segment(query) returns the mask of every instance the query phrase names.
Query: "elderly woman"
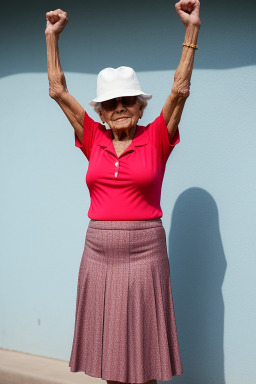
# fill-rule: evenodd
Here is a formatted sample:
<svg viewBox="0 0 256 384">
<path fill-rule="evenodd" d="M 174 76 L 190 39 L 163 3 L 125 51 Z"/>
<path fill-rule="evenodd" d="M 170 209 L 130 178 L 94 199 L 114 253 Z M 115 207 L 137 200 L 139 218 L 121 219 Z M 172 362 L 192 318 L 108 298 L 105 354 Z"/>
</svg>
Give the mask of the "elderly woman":
<svg viewBox="0 0 256 384">
<path fill-rule="evenodd" d="M 46 13 L 47 22 L 46 31 L 49 95 L 58 103 L 74 128 L 75 142 L 89 161 L 86 182 L 90 192 L 91 202 L 88 213 L 89 221 L 78 277 L 74 337 L 69 365 L 71 372 L 81 371 L 91 376 L 101 378 L 109 383 L 145 383 L 156 384 L 156 380 L 169 381 L 175 375 L 182 375 L 182 370 L 172 295 L 168 255 L 166 245 L 166 234 L 162 224 L 162 211 L 160 205 L 161 189 L 167 160 L 174 147 L 179 141 L 178 126 L 186 99 L 189 95 L 190 81 L 200 24 L 198 0 L 181 0 L 174 6 L 186 29 L 180 62 L 175 73 L 173 86 L 160 114 L 154 121 L 146 126 L 137 125 L 151 95 L 143 92 L 133 69 L 128 67 L 106 68 L 99 73 L 97 83 L 97 97 L 90 102 L 99 116 L 101 123 L 95 122 L 69 93 L 59 59 L 58 48 L 59 35 L 68 23 L 67 13 L 59 9 Z"/>
</svg>

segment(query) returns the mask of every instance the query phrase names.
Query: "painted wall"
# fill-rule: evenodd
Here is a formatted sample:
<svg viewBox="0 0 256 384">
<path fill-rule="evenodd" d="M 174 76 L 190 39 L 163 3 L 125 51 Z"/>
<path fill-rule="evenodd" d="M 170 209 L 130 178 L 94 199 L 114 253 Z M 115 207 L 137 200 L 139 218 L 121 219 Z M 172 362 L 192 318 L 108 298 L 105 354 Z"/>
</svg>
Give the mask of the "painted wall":
<svg viewBox="0 0 256 384">
<path fill-rule="evenodd" d="M 0 109 L 1 206 L 0 347 L 69 360 L 73 334 L 77 277 L 88 223 L 87 213 L 90 201 L 85 179 L 88 163 L 80 150 L 74 146 L 74 131 L 61 109 L 48 95 L 45 36 L 45 12 L 59 7 L 68 12 L 70 21 L 60 40 L 60 56 L 69 91 L 87 110 L 91 117 L 98 118 L 88 103 L 95 95 L 97 72 L 107 66 L 129 65 L 136 69 L 143 90 L 153 94 L 141 123 L 149 123 L 159 114 L 169 92 L 181 52 L 185 29 L 177 16 L 173 4 L 165 0 L 158 4 L 152 1 L 120 3 L 115 0 L 110 3 L 98 1 L 97 5 L 78 2 L 29 2 L 4 4 L 3 12 L 6 16 L 1 23 L 2 32 L 0 70 Z M 175 382 L 182 384 L 251 384 L 255 383 L 255 266 L 255 229 L 256 221 L 255 198 L 255 90 L 256 82 L 254 38 L 255 34 L 254 22 L 255 4 L 226 1 L 205 2 L 201 1 L 202 28 L 200 32 L 191 87 L 191 94 L 186 104 L 180 125 L 181 140 L 168 160 L 162 193 L 163 223 L 166 230 L 176 317 L 184 371 L 182 376 L 173 378 Z"/>
</svg>

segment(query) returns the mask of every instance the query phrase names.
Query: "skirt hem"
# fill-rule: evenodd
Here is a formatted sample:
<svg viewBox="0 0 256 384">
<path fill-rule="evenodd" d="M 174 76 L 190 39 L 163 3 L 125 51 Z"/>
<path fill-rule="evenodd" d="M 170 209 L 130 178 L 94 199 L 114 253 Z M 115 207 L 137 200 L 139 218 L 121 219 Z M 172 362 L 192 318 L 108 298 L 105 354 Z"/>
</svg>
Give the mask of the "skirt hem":
<svg viewBox="0 0 256 384">
<path fill-rule="evenodd" d="M 183 374 L 183 371 L 172 374 L 172 376 L 167 378 L 147 378 L 143 381 L 138 382 L 136 381 L 131 380 L 127 381 L 124 381 L 124 379 L 116 378 L 108 378 L 104 376 L 105 375 L 100 376 L 96 374 L 88 373 L 84 370 L 78 370 L 72 371 L 70 367 L 70 372 L 73 373 L 83 372 L 85 374 L 91 377 L 98 378 L 107 381 L 117 381 L 121 383 L 122 383 L 143 384 L 151 380 L 164 381 L 171 381 L 174 376 L 179 376 Z"/>
</svg>

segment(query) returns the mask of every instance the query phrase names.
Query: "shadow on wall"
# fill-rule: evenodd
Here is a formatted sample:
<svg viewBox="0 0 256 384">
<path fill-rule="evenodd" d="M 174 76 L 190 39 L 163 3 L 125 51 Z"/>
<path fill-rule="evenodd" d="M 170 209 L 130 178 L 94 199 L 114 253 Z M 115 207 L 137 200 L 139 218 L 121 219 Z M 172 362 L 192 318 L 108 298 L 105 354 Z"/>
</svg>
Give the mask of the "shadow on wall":
<svg viewBox="0 0 256 384">
<path fill-rule="evenodd" d="M 222 293 L 222 286 L 227 266 L 220 233 L 217 205 L 211 195 L 205 190 L 198 188 L 190 188 L 182 193 L 177 200 L 173 210 L 169 242 L 170 269 L 178 333 L 184 374 L 175 378 L 175 382 L 182 384 L 225 384 L 224 367 L 224 349 L 223 345 L 224 327 L 224 305 Z"/>
<path fill-rule="evenodd" d="M 46 45 L 45 40 L 46 12 L 60 7 L 68 13 L 69 22 L 59 41 L 61 63 L 64 71 L 96 74 L 105 67 L 117 67 L 123 65 L 131 66 L 137 71 L 173 70 L 178 66 L 184 39 L 185 29 L 176 12 L 174 5 L 176 1 L 164 0 L 157 2 L 153 0 L 146 0 L 123 2 L 116 0 L 109 2 L 101 0 L 94 2 L 77 1 L 73 2 L 66 0 L 59 2 L 47 0 L 41 3 L 30 0 L 5 2 L 1 6 L 2 15 L 12 15 L 1 20 L 1 35 L 6 37 L 1 41 L 0 77 L 16 73 L 39 72 L 47 72 Z M 249 0 L 245 3 L 237 0 L 217 0 L 209 2 L 201 0 L 201 16 L 202 24 L 198 41 L 199 49 L 196 55 L 195 68 L 218 69 L 255 65 L 256 59 L 256 52 L 254 48 L 254 17 L 256 9 L 256 2 Z"/>
</svg>

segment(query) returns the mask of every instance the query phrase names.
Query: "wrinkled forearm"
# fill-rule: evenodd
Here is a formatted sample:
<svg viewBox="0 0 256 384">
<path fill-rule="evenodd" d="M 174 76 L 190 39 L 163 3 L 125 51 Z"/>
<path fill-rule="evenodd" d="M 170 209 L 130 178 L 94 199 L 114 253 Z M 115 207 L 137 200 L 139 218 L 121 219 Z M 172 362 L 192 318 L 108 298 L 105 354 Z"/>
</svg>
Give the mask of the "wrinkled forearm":
<svg viewBox="0 0 256 384">
<path fill-rule="evenodd" d="M 58 43 L 59 35 L 51 33 L 46 35 L 47 57 L 48 78 L 49 80 L 49 95 L 53 98 L 57 96 L 61 91 L 67 89 L 66 80 L 63 72 L 61 66 L 59 56 Z"/>
<path fill-rule="evenodd" d="M 195 53 L 195 49 L 189 47 L 183 46 L 182 54 L 181 57 L 180 62 L 176 70 L 174 77 L 174 81 L 172 90 L 177 97 L 188 97 L 190 92 L 190 83 L 193 67 Z M 184 42 L 187 43 L 197 44 L 197 40 L 199 32 L 200 26 L 188 25 L 186 29 L 185 37 Z"/>
<path fill-rule="evenodd" d="M 174 80 L 171 91 L 164 105 L 163 110 L 163 115 L 168 128 L 169 138 L 171 140 L 179 124 L 183 110 L 186 100 L 189 95 L 190 91 L 190 83 L 194 61 L 195 49 L 189 47 L 183 46 L 180 62 L 177 68 L 174 76 Z M 194 44 L 196 45 L 200 27 L 200 25 L 187 25 L 186 30 L 184 42 Z"/>
</svg>

